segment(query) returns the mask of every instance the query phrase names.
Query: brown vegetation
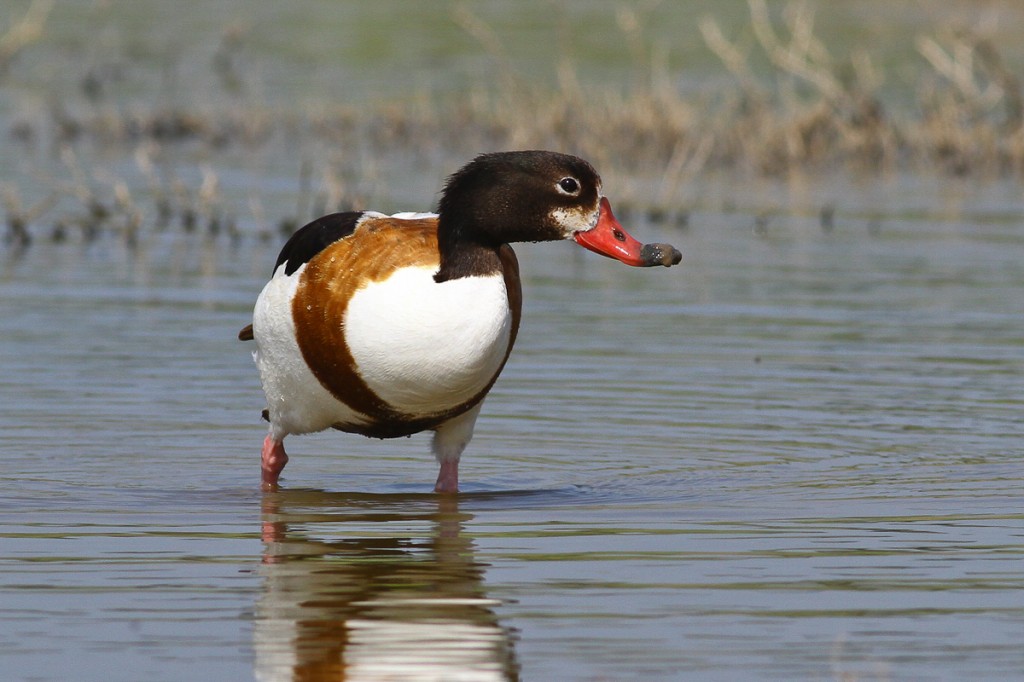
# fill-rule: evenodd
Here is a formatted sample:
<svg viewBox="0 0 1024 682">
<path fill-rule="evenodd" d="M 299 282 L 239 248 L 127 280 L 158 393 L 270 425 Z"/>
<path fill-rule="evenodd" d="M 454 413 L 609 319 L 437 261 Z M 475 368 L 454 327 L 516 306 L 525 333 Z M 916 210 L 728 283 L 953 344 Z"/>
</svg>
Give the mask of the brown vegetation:
<svg viewBox="0 0 1024 682">
<path fill-rule="evenodd" d="M 192 186 L 159 169 L 159 158 L 171 148 L 201 148 L 206 155 L 278 153 L 275 138 L 301 138 L 327 149 L 358 141 L 359 154 L 334 157 L 316 166 L 302 163 L 296 212 L 274 217 L 282 233 L 291 230 L 314 213 L 359 205 L 366 197 L 357 178 L 374 172 L 365 161 L 378 156 L 460 161 L 482 150 L 506 148 L 550 148 L 585 152 L 599 168 L 614 169 L 617 178 L 643 178 L 643 189 L 632 189 L 631 203 L 674 210 L 686 184 L 704 170 L 725 170 L 774 176 L 827 171 L 878 173 L 894 169 L 987 177 L 1024 174 L 1024 107 L 1019 79 L 1004 65 L 996 46 L 978 32 L 965 28 L 917 37 L 920 76 L 903 106 L 883 104 L 881 88 L 886 78 L 865 51 L 838 60 L 815 35 L 812 4 L 791 4 L 779 18 L 771 16 L 764 0 L 750 0 L 750 29 L 757 52 L 753 57 L 728 37 L 713 17 L 699 19 L 703 40 L 733 78 L 734 88 L 695 97 L 683 93 L 656 59 L 645 60 L 645 78 L 610 94 L 582 83 L 572 62 L 560 65 L 555 87 L 532 84 L 508 66 L 493 32 L 465 8 L 455 13 L 456 22 L 494 53 L 499 77 L 454 99 L 436 100 L 423 96 L 406 101 L 286 115 L 254 105 L 223 110 L 154 107 L 147 110 L 94 106 L 81 114 L 53 104 L 48 121 L 14 121 L 4 133 L 26 147 L 43 144 L 57 150 L 64 177 L 44 179 L 46 194 L 25 206 L 19 187 L 9 183 L 0 189 L 7 220 L 6 242 L 23 248 L 33 238 L 29 226 L 50 223 L 49 237 L 59 241 L 74 231 L 88 239 L 102 231 L 115 231 L 130 245 L 145 224 L 240 238 L 244 232 L 270 238 L 266 209 L 256 197 L 244 207 L 226 205 L 213 164 L 203 164 Z M 21 22 L 0 39 L 0 69 L 43 30 L 50 3 L 37 0 Z M 122 149 L 135 160 L 132 178 L 111 177 L 110 171 L 88 171 L 79 163 L 80 146 Z M 619 22 L 629 43 L 642 51 L 643 37 L 633 9 L 623 8 Z M 775 69 L 773 78 L 755 77 L 750 59 L 766 60 Z M 239 231 L 237 217 L 246 215 L 257 228 Z"/>
</svg>

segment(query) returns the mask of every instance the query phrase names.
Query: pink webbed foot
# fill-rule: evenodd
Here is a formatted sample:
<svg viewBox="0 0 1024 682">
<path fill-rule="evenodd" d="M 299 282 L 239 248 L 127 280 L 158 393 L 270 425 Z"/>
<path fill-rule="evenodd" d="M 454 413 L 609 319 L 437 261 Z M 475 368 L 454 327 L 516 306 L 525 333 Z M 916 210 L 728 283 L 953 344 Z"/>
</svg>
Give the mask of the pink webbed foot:
<svg viewBox="0 0 1024 682">
<path fill-rule="evenodd" d="M 276 440 L 269 434 L 264 441 L 262 449 L 262 490 L 272 491 L 277 489 L 280 473 L 288 462 L 288 458 L 281 440 Z"/>
<path fill-rule="evenodd" d="M 440 462 L 440 469 L 435 488 L 435 492 L 440 493 L 458 493 L 458 470 L 459 460 L 453 460 L 447 459 Z"/>
</svg>

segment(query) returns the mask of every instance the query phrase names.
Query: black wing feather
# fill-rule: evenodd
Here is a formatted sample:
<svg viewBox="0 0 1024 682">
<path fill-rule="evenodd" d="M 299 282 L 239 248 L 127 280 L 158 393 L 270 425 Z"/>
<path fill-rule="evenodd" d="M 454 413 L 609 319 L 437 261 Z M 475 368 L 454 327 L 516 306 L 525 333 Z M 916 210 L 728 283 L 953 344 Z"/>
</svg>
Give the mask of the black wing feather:
<svg viewBox="0 0 1024 682">
<path fill-rule="evenodd" d="M 275 273 L 282 264 L 286 262 L 285 274 L 290 275 L 331 244 L 352 234 L 363 212 L 342 212 L 326 215 L 313 221 L 299 229 L 290 237 L 283 247 L 274 267 Z"/>
</svg>

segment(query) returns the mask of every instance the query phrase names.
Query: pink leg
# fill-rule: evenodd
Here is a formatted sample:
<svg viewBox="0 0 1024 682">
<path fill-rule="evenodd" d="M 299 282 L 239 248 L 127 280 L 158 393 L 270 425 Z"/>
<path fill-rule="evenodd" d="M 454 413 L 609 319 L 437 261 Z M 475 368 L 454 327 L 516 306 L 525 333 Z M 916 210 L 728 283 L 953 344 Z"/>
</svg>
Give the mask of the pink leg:
<svg viewBox="0 0 1024 682">
<path fill-rule="evenodd" d="M 475 422 L 480 410 L 480 403 L 466 412 L 451 419 L 437 427 L 432 442 L 432 451 L 440 465 L 440 469 L 435 488 L 435 492 L 442 493 L 458 493 L 458 468 L 461 455 L 471 439 Z"/>
<path fill-rule="evenodd" d="M 440 462 L 440 469 L 435 488 L 435 492 L 442 493 L 458 493 L 458 471 L 459 459 L 445 459 Z"/>
<path fill-rule="evenodd" d="M 262 489 L 269 491 L 276 490 L 280 474 L 287 463 L 288 457 L 285 451 L 282 440 L 276 440 L 268 434 L 264 441 L 262 449 Z"/>
</svg>

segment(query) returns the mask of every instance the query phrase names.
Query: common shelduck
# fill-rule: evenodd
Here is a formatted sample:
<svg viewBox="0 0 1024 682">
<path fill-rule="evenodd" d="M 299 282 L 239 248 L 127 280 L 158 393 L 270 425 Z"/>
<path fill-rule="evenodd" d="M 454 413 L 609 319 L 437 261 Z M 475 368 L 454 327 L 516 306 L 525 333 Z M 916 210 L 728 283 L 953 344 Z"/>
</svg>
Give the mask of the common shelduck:
<svg viewBox="0 0 1024 682">
<path fill-rule="evenodd" d="M 522 295 L 517 259 L 509 243 L 572 239 L 583 247 L 633 266 L 675 265 L 682 259 L 679 251 L 666 244 L 641 244 L 622 229 L 602 191 L 601 179 L 589 162 L 573 156 L 547 151 L 513 151 L 480 155 L 448 178 L 436 213 L 401 213 L 390 216 L 370 211 L 334 213 L 320 218 L 297 230 L 281 249 L 272 277 L 256 300 L 252 323 L 239 333 L 240 340 L 256 340 L 254 356 L 268 405 L 263 415 L 271 424 L 262 449 L 263 489 L 273 490 L 288 459 L 282 441 L 288 435 L 333 429 L 379 438 L 394 438 L 432 429 L 432 450 L 440 466 L 435 492 L 458 492 L 458 462 L 472 435 L 481 404 L 500 373 L 515 342 L 521 314 Z"/>
</svg>

